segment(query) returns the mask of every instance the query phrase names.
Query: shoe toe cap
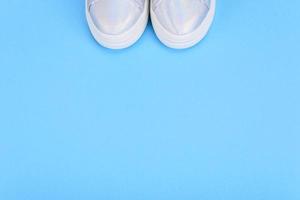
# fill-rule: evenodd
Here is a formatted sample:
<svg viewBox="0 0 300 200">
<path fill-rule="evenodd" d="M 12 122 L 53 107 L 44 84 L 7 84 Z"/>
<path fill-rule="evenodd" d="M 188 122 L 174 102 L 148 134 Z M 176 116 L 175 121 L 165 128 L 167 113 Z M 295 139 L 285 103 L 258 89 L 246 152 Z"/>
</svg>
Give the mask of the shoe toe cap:
<svg viewBox="0 0 300 200">
<path fill-rule="evenodd" d="M 168 0 L 162 2 L 156 7 L 154 7 L 154 11 L 158 19 L 163 27 L 170 32 L 177 35 L 182 35 L 190 33 L 197 29 L 201 24 L 207 15 L 209 8 L 208 4 L 204 1 L 198 0 Z"/>
<path fill-rule="evenodd" d="M 118 35 L 123 33 L 130 29 L 137 21 L 141 15 L 142 11 L 141 8 L 134 4 L 123 1 L 115 0 L 103 0 L 101 1 L 96 1 L 95 3 L 91 4 L 89 8 L 89 12 L 94 23 L 97 28 L 102 32 L 106 34 L 114 35 Z"/>
</svg>

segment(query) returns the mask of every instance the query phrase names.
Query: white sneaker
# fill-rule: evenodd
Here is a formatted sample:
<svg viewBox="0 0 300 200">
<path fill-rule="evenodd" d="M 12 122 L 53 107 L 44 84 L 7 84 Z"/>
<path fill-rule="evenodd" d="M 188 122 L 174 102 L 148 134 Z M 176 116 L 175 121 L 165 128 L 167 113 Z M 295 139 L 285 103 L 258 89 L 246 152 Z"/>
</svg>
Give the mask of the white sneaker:
<svg viewBox="0 0 300 200">
<path fill-rule="evenodd" d="M 128 47 L 135 43 L 140 37 L 144 31 L 148 21 L 149 11 L 149 0 L 86 0 L 86 16 L 89 27 L 96 41 L 105 47 L 113 49 L 120 49 Z"/>
<path fill-rule="evenodd" d="M 151 0 L 151 6 L 150 10 L 151 14 L 151 20 L 156 34 L 162 43 L 169 47 L 179 49 L 188 48 L 196 44 L 201 40 L 202 40 L 207 33 L 210 27 L 214 17 L 215 9 L 215 0 Z"/>
</svg>

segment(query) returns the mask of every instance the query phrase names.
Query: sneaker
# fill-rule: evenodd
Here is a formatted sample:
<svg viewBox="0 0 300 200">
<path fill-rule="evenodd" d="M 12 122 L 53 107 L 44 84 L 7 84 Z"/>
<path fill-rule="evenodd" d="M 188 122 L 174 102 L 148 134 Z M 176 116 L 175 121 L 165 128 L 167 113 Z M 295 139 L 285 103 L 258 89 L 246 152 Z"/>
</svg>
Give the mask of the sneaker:
<svg viewBox="0 0 300 200">
<path fill-rule="evenodd" d="M 156 34 L 162 43 L 169 47 L 179 49 L 188 48 L 193 46 L 203 39 L 207 33 L 212 23 L 214 17 L 215 11 L 215 0 L 151 0 L 151 6 L 150 10 L 151 14 L 151 20 Z"/>
<path fill-rule="evenodd" d="M 92 34 L 98 43 L 105 47 L 113 49 L 120 49 L 129 47 L 137 41 L 145 30 L 148 21 L 149 9 L 149 0 L 86 0 L 86 16 L 89 27 Z"/>
</svg>

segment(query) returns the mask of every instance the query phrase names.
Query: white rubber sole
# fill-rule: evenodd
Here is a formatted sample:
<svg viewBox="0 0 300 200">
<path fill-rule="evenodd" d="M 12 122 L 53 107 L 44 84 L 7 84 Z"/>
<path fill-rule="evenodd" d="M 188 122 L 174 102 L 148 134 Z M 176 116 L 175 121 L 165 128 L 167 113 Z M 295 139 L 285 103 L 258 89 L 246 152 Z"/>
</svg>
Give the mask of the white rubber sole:
<svg viewBox="0 0 300 200">
<path fill-rule="evenodd" d="M 158 38 L 162 43 L 171 48 L 178 49 L 182 49 L 189 48 L 195 45 L 201 41 L 207 34 L 210 27 L 213 21 L 215 13 L 216 1 L 217 0 L 211 0 L 210 3 L 210 8 L 205 18 L 202 23 L 196 30 L 191 33 L 183 35 L 177 35 L 170 32 L 163 27 L 157 18 L 157 17 L 153 10 L 152 3 L 150 9 L 151 15 L 151 19 L 154 30 Z"/>
<path fill-rule="evenodd" d="M 127 31 L 119 35 L 112 35 L 106 34 L 102 32 L 97 28 L 93 22 L 92 18 L 89 11 L 89 6 L 87 0 L 86 1 L 86 17 L 88 25 L 93 36 L 98 43 L 103 46 L 107 48 L 114 49 L 123 49 L 129 47 L 135 43 L 141 36 L 145 30 L 146 27 L 148 22 L 149 12 L 149 1 L 147 0 L 145 2 L 144 9 L 141 16 L 135 24 Z"/>
</svg>

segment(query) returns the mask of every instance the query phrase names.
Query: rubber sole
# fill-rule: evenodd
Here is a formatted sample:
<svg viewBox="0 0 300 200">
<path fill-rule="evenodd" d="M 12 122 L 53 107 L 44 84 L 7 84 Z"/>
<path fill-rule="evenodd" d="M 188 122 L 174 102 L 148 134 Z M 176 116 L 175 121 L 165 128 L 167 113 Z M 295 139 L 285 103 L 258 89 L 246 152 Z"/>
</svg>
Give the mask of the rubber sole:
<svg viewBox="0 0 300 200">
<path fill-rule="evenodd" d="M 149 1 L 147 0 L 145 2 L 144 9 L 141 16 L 135 24 L 127 31 L 119 35 L 112 35 L 106 34 L 100 31 L 95 25 L 90 14 L 89 9 L 88 0 L 86 0 L 86 4 L 85 8 L 86 12 L 86 17 L 88 25 L 93 36 L 98 43 L 103 46 L 107 48 L 114 49 L 122 49 L 127 48 L 131 46 L 140 38 L 144 31 L 148 22 L 149 14 Z"/>
<path fill-rule="evenodd" d="M 152 24 L 155 32 L 158 38 L 162 43 L 168 47 L 176 49 L 182 49 L 189 48 L 195 45 L 201 41 L 207 34 L 210 27 L 213 21 L 215 13 L 216 1 L 217 0 L 211 0 L 210 3 L 210 8 L 205 18 L 202 23 L 196 30 L 191 33 L 183 35 L 177 35 L 170 32 L 163 27 L 157 18 L 156 15 L 153 10 L 152 3 L 151 6 L 150 11 Z"/>
</svg>

